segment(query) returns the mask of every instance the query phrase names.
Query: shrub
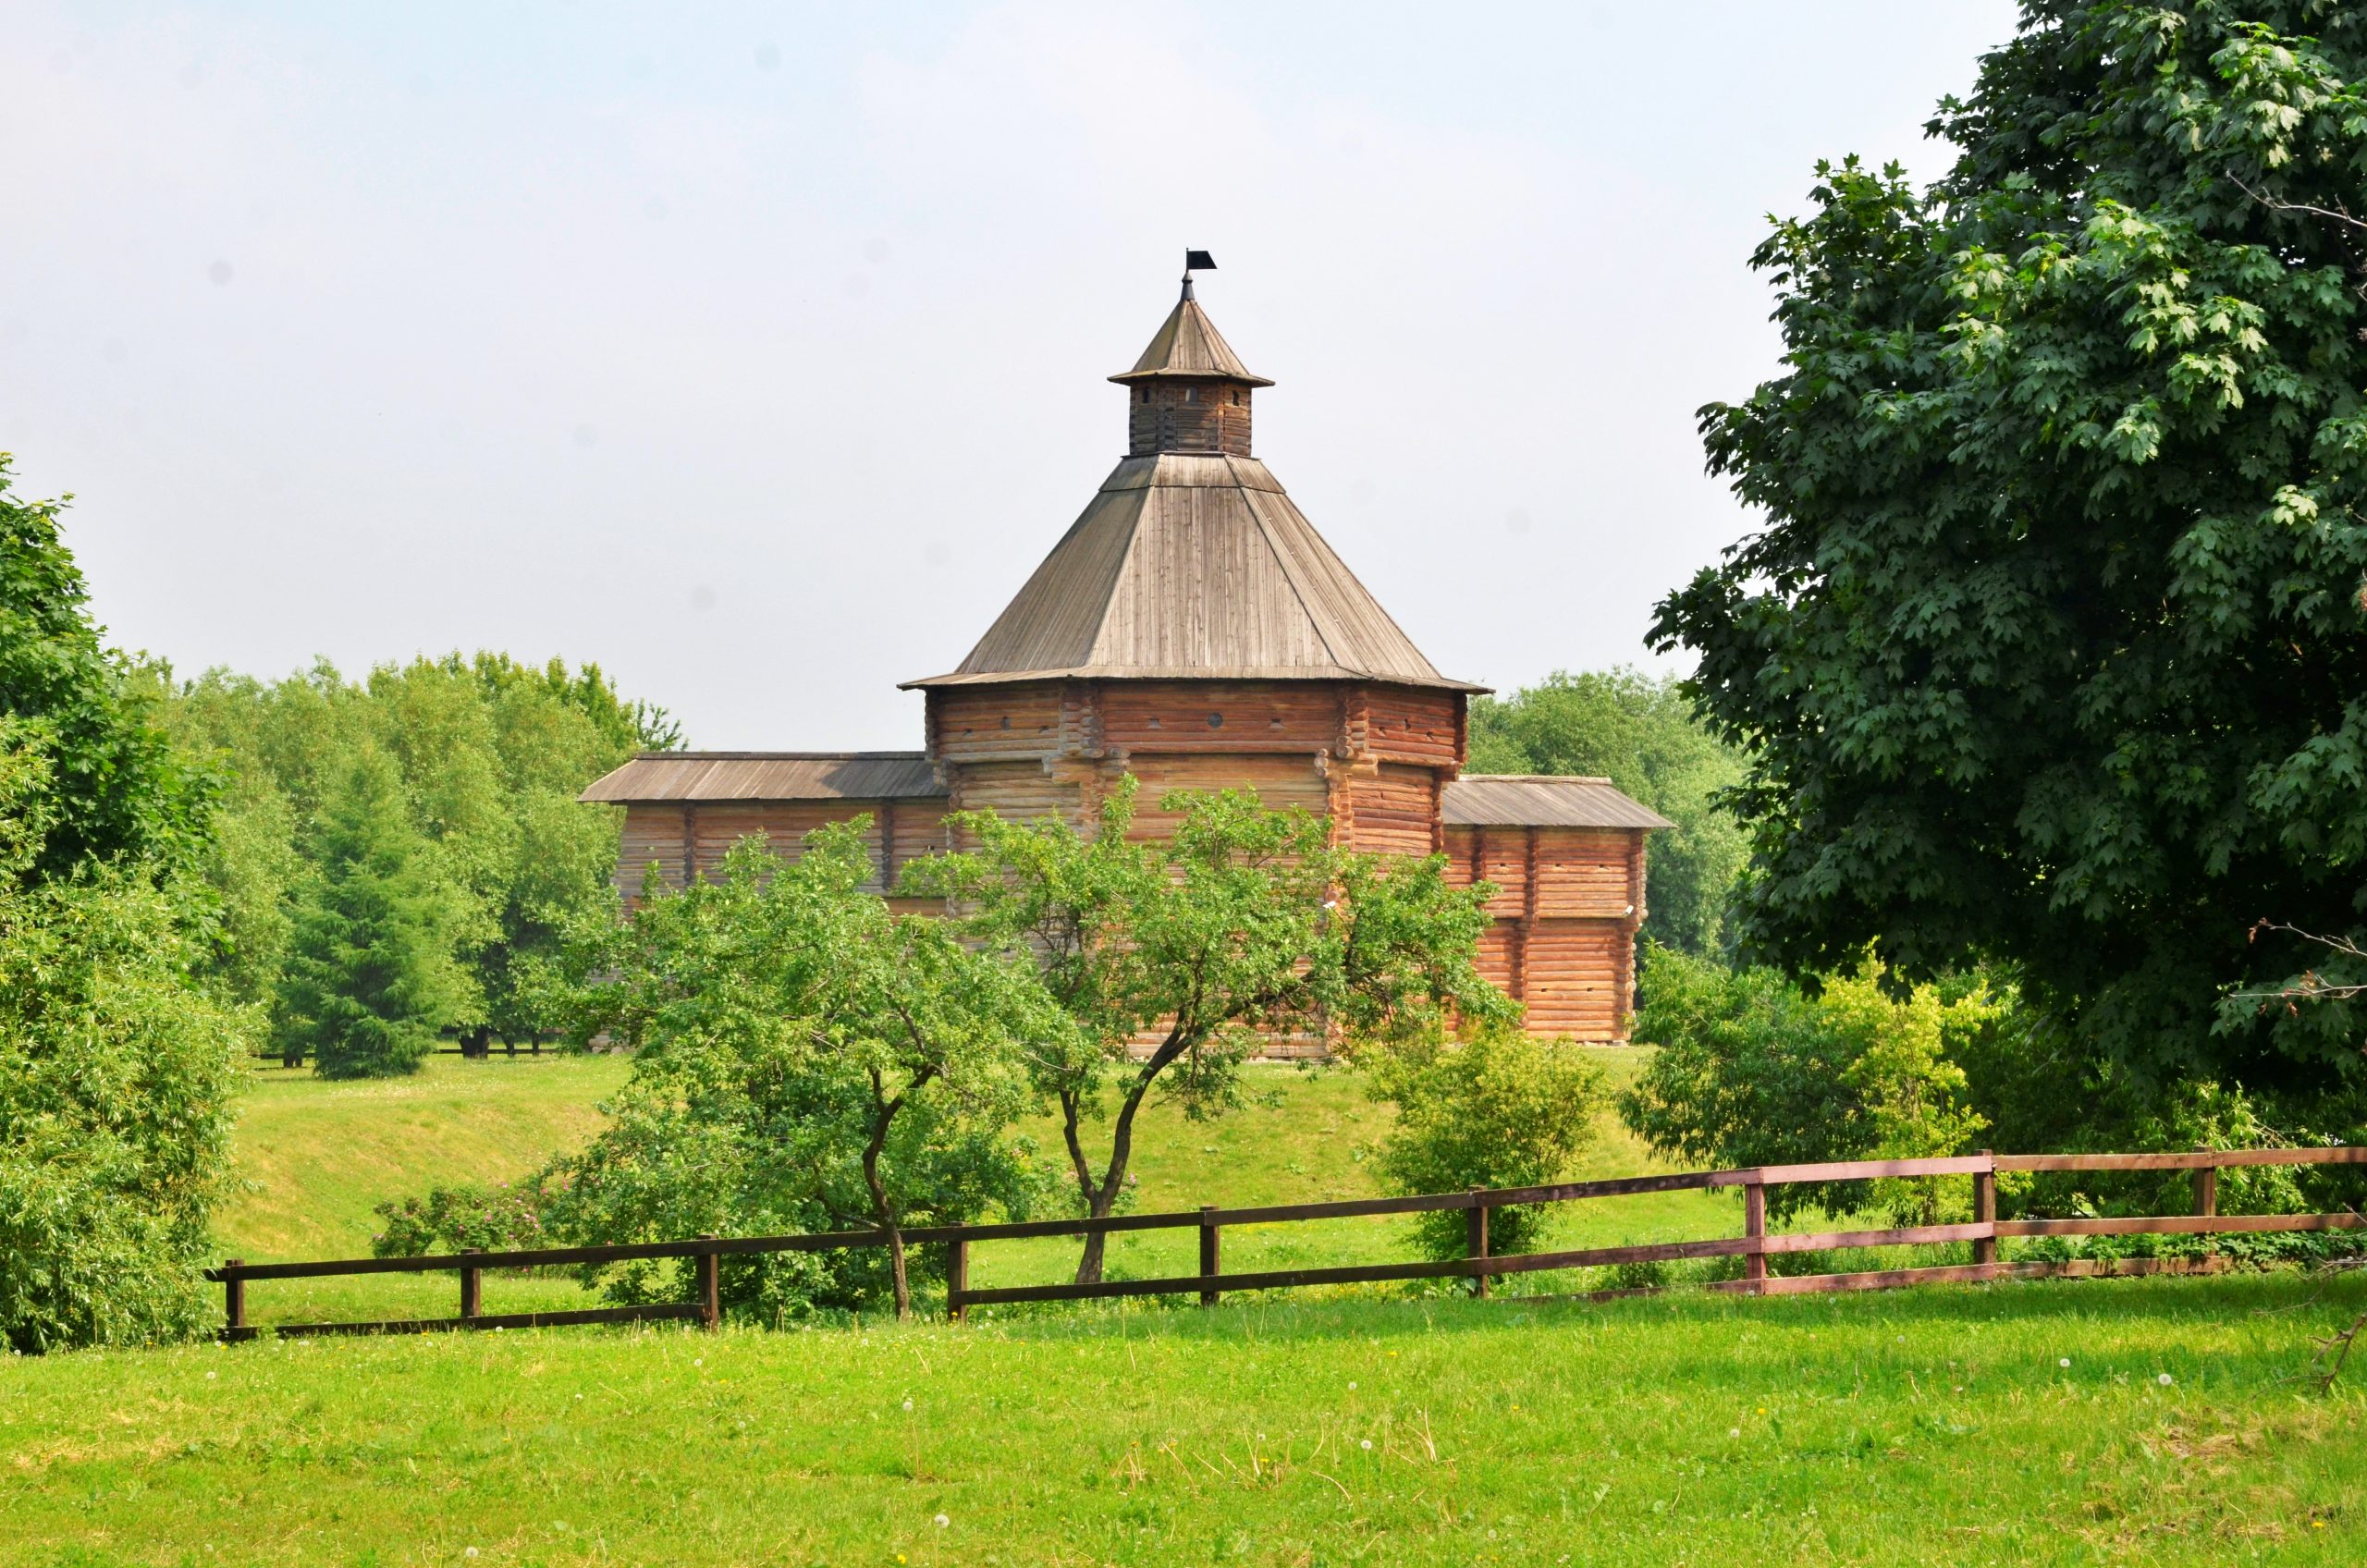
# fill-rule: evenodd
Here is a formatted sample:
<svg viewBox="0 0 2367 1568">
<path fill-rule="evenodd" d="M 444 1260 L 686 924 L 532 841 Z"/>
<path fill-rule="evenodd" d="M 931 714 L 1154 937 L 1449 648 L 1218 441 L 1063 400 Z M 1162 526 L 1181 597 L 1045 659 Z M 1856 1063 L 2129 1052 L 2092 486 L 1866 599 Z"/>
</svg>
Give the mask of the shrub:
<svg viewBox="0 0 2367 1568">
<path fill-rule="evenodd" d="M 202 995 L 189 978 L 194 953 L 179 922 L 178 899 L 127 866 L 94 867 L 67 880 L 24 883 L 33 851 L 48 838 L 42 818 L 49 776 L 43 754 L 0 721 L 0 1340 L 27 1354 L 71 1345 L 135 1343 L 183 1336 L 202 1328 L 208 1306 L 197 1274 L 226 1166 L 232 1072 L 247 1044 L 242 1018 Z"/>
<path fill-rule="evenodd" d="M 1601 1069 L 1568 1043 L 1540 1041 L 1510 1025 L 1482 1030 L 1465 1041 L 1363 1050 L 1355 1057 L 1370 1094 L 1397 1107 L 1396 1123 L 1380 1148 L 1379 1170 L 1393 1191 L 1404 1194 L 1532 1185 L 1558 1181 L 1594 1136 L 1595 1120 L 1605 1100 Z M 1502 1255 L 1532 1250 L 1544 1217 L 1539 1205 L 1498 1208 L 1490 1213 L 1490 1250 Z M 1460 1257 L 1466 1251 L 1466 1213 L 1455 1209 L 1419 1216 L 1417 1230 L 1421 1249 L 1435 1258 Z"/>
<path fill-rule="evenodd" d="M 1618 1102 L 1623 1121 L 1661 1153 L 1693 1163 L 1728 1168 L 1959 1153 L 1987 1123 L 1968 1103 L 1965 1074 L 1953 1058 L 1967 1039 L 1998 1024 L 2008 1003 L 1983 985 L 1915 986 L 1903 999 L 1886 994 L 1877 963 L 1829 979 L 1813 998 L 1773 971 L 1726 966 L 1654 946 L 1644 952 L 1645 1004 L 1637 1016 L 1635 1038 L 1661 1048 Z M 1955 1188 L 1919 1181 L 1872 1182 L 1874 1202 L 1902 1223 L 1932 1223 Z M 1861 1183 L 1789 1184 L 1766 1190 L 1771 1215 L 1779 1219 L 1813 1207 L 1842 1214 L 1860 1206 Z"/>
<path fill-rule="evenodd" d="M 546 1233 L 542 1215 L 543 1198 L 538 1183 L 435 1186 L 426 1194 L 378 1204 L 374 1211 L 384 1219 L 384 1227 L 373 1239 L 373 1254 L 378 1256 L 411 1256 L 473 1248 L 490 1251 L 524 1249 L 557 1244 Z"/>
</svg>

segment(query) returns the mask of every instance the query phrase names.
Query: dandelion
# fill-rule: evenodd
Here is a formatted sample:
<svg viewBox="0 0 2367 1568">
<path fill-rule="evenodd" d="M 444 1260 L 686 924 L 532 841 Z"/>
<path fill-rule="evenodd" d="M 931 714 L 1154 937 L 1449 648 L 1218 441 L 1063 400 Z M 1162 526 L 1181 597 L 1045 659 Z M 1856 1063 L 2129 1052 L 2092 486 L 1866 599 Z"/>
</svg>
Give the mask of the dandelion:
<svg viewBox="0 0 2367 1568">
<path fill-rule="evenodd" d="M 941 1529 L 950 1526 L 950 1518 L 945 1513 L 938 1513 L 934 1519 L 935 1525 Z"/>
<path fill-rule="evenodd" d="M 1368 1438 L 1361 1441 L 1360 1446 L 1363 1451 L 1370 1451 L 1373 1446 L 1372 1442 Z"/>
<path fill-rule="evenodd" d="M 2159 1385 L 2165 1387 L 2172 1386 L 2174 1381 L 2173 1376 L 2165 1371 L 2157 1375 L 2156 1380 Z"/>
<path fill-rule="evenodd" d="M 907 1412 L 912 1412 L 914 1408 L 914 1402 L 908 1398 L 902 1402 L 901 1408 Z"/>
<path fill-rule="evenodd" d="M 1729 1429 L 1729 1435 L 1730 1439 L 1738 1439 L 1741 1435 L 1740 1431 L 1738 1427 Z"/>
<path fill-rule="evenodd" d="M 213 1370 L 208 1370 L 205 1375 L 207 1380 L 215 1380 L 217 1377 L 217 1373 Z"/>
<path fill-rule="evenodd" d="M 1348 1390 L 1353 1391 L 1358 1387 L 1355 1381 L 1350 1380 L 1347 1385 Z"/>
<path fill-rule="evenodd" d="M 2067 1356 L 2058 1359 L 2058 1366 L 2063 1368 L 2068 1369 L 2071 1365 L 2070 1359 Z"/>
</svg>

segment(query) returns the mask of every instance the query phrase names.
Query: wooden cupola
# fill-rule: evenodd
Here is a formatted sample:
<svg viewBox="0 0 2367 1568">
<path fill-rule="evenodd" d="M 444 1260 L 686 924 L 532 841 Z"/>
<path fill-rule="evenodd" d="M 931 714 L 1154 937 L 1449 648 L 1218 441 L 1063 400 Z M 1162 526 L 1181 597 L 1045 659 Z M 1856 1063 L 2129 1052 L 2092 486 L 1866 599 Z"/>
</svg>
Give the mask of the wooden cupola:
<svg viewBox="0 0 2367 1568">
<path fill-rule="evenodd" d="M 1132 369 L 1109 378 L 1129 389 L 1129 456 L 1140 457 L 1166 453 L 1224 454 L 1251 457 L 1252 397 L 1256 388 L 1274 384 L 1249 372 L 1197 303 L 1188 272 L 1177 304 Z"/>
</svg>

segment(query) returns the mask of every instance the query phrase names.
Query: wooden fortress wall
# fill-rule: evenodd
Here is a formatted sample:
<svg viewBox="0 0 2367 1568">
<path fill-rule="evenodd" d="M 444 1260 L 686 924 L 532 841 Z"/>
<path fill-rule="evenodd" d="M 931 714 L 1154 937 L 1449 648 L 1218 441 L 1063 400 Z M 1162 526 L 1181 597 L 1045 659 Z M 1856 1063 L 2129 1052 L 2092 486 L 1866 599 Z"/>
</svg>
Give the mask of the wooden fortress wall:
<svg viewBox="0 0 2367 1568">
<path fill-rule="evenodd" d="M 947 845 L 944 812 L 989 808 L 1011 819 L 1059 817 L 1082 825 L 1125 773 L 1139 779 L 1134 833 L 1146 839 L 1171 832 L 1174 819 L 1158 804 L 1167 791 L 1252 788 L 1269 808 L 1298 807 L 1332 817 L 1336 836 L 1359 851 L 1417 856 L 1444 851 L 1458 886 L 1482 879 L 1498 885 L 1480 953 L 1484 973 L 1527 1006 L 1531 1032 L 1590 1041 L 1623 1041 L 1634 997 L 1633 938 L 1643 913 L 1643 834 L 1639 829 L 1445 826 L 1441 800 L 1465 752 L 1466 699 L 1460 692 L 1330 681 L 1040 681 L 938 688 L 927 692 L 927 747 L 948 797 L 791 802 L 631 802 L 618 880 L 630 900 L 652 864 L 668 888 L 714 870 L 739 838 L 762 830 L 779 851 L 794 855 L 804 834 L 826 823 L 868 815 L 867 842 L 890 884 L 897 867 Z"/>
</svg>

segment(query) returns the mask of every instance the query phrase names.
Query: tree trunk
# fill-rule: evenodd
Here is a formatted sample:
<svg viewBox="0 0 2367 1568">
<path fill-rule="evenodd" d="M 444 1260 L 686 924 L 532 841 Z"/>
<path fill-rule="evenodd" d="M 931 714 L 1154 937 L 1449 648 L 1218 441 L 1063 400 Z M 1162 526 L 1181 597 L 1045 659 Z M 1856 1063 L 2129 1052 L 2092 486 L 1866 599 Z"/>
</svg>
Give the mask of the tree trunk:
<svg viewBox="0 0 2367 1568">
<path fill-rule="evenodd" d="M 1184 1043 L 1171 1034 L 1147 1061 L 1130 1088 L 1113 1122 L 1111 1155 L 1099 1183 L 1086 1186 L 1088 1218 L 1108 1218 L 1121 1194 L 1131 1154 L 1132 1129 L 1139 1108 L 1159 1073 L 1183 1053 Z M 1107 1234 L 1098 1231 L 1086 1235 L 1074 1282 L 1092 1285 L 1102 1281 Z"/>
<path fill-rule="evenodd" d="M 909 1319 L 911 1313 L 911 1292 L 908 1279 L 905 1246 L 901 1228 L 891 1223 L 887 1226 L 892 1278 L 894 1307 L 899 1321 Z"/>
</svg>

